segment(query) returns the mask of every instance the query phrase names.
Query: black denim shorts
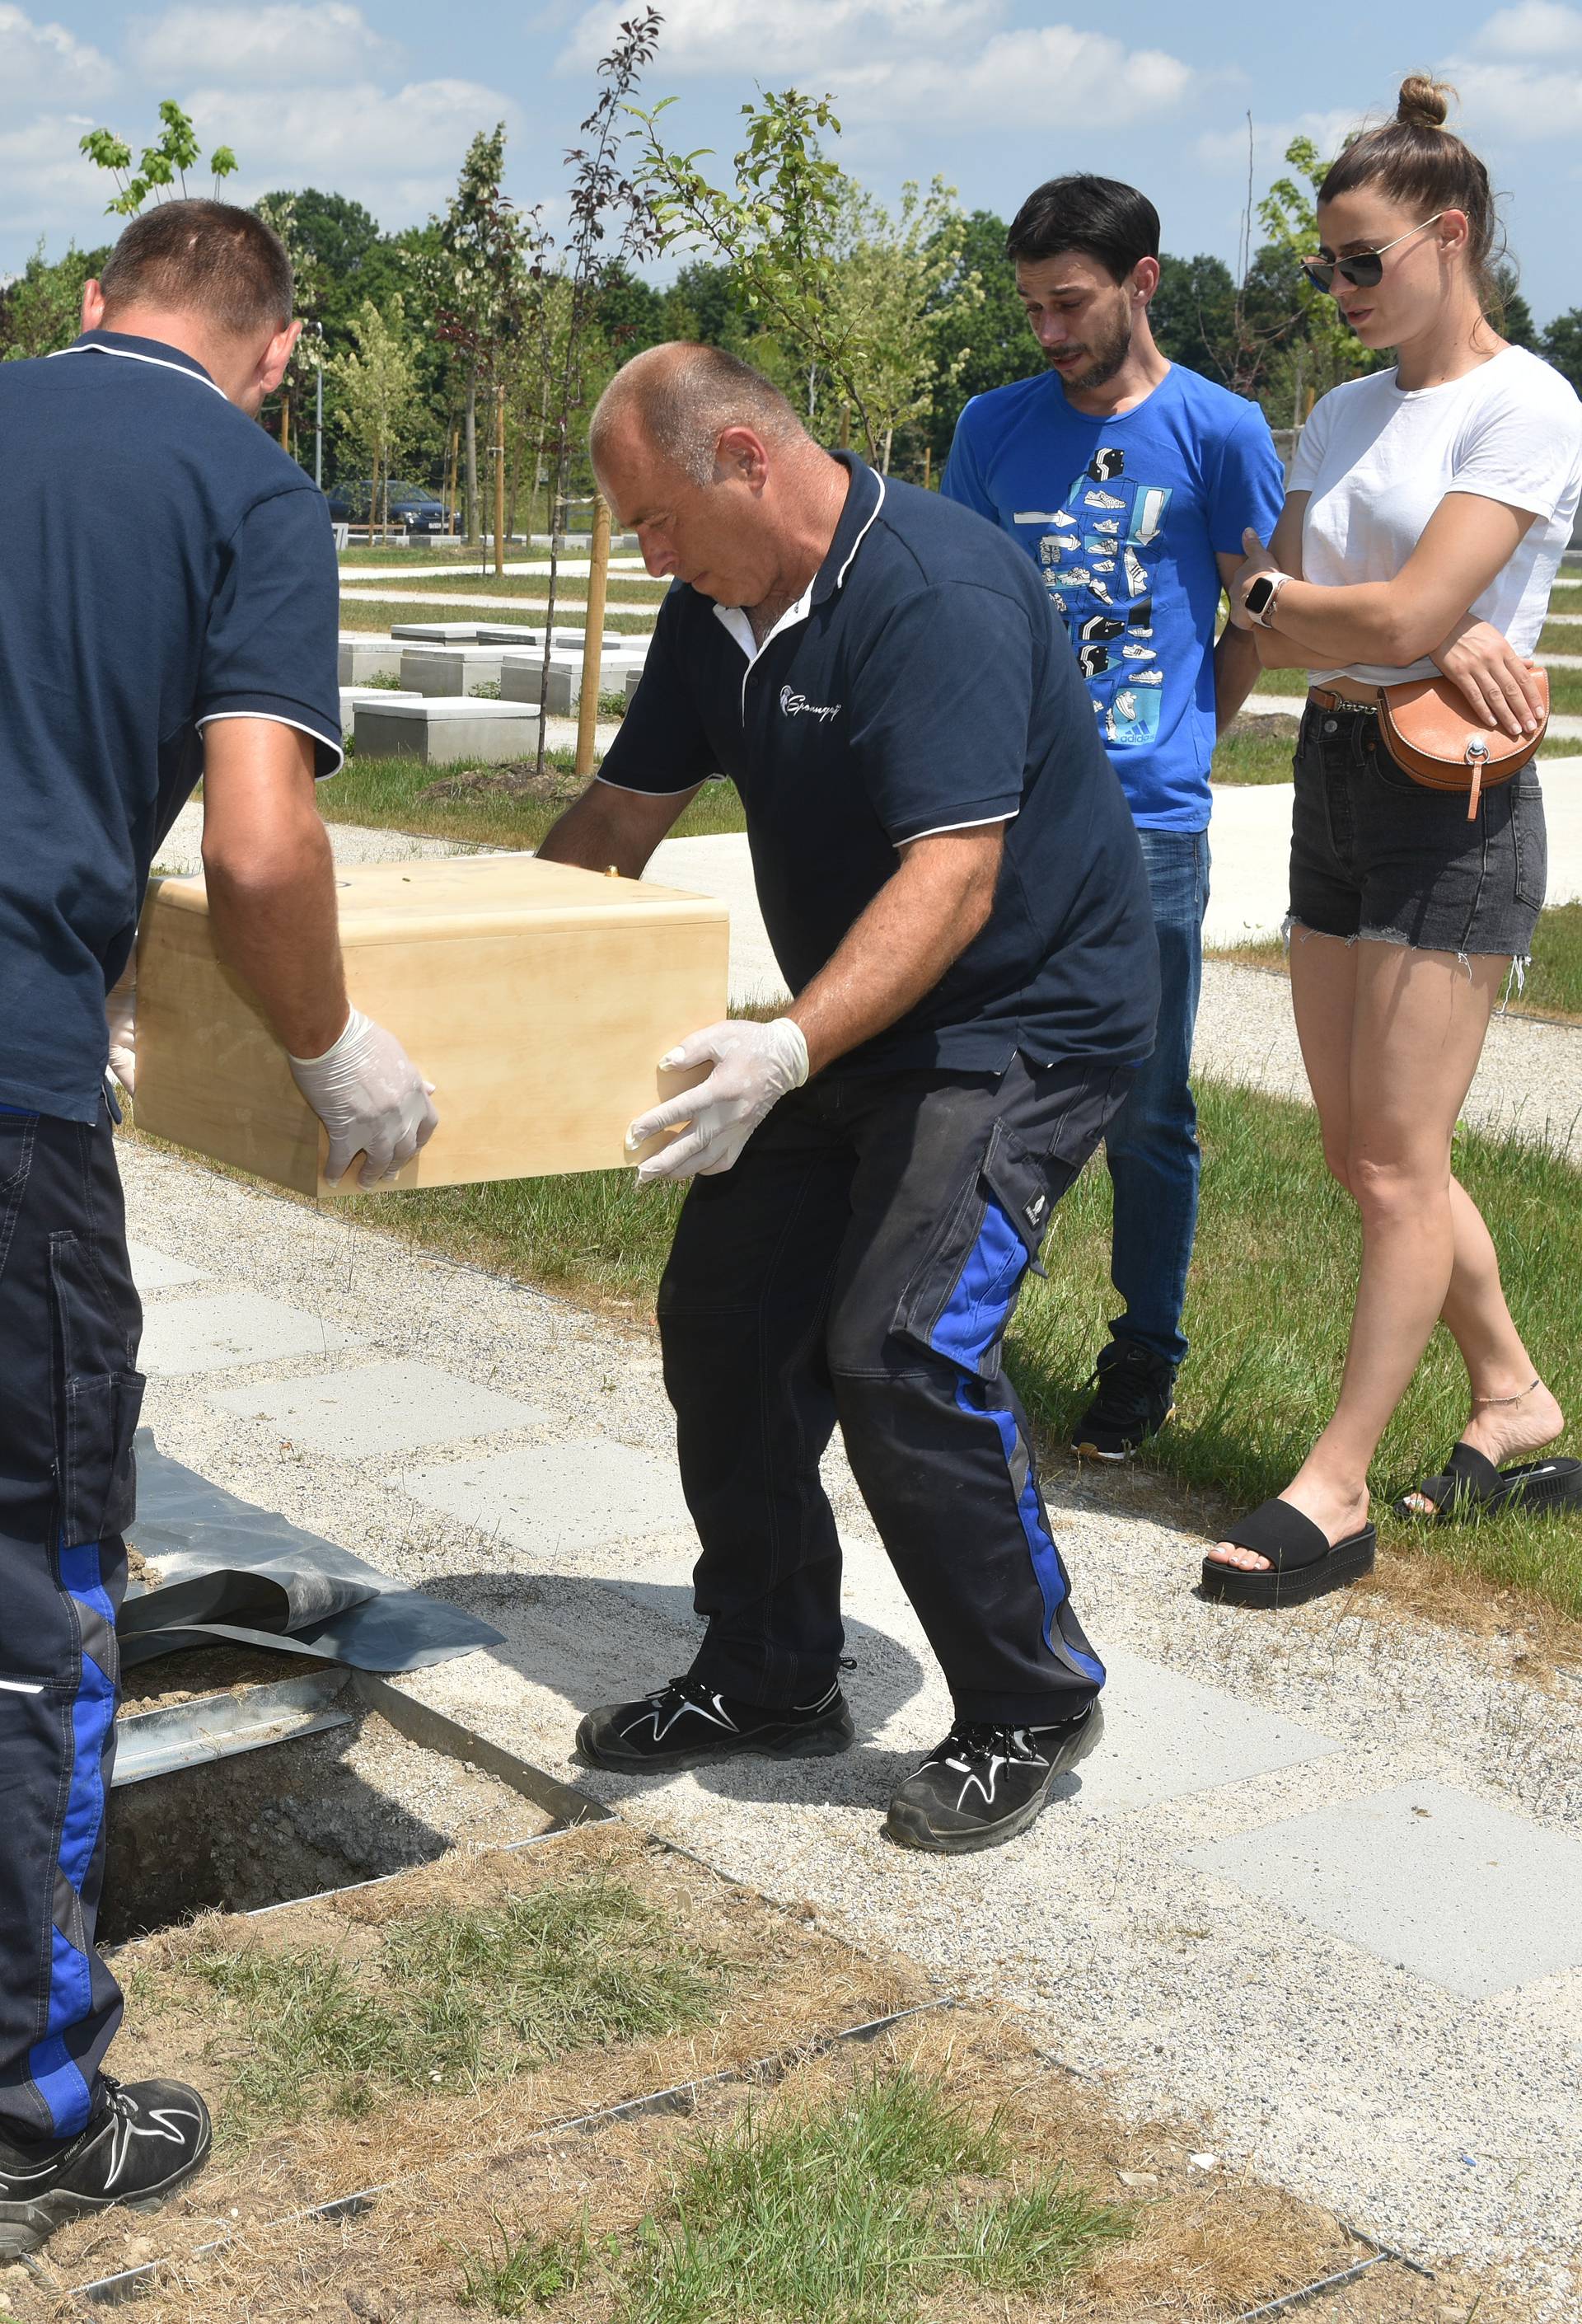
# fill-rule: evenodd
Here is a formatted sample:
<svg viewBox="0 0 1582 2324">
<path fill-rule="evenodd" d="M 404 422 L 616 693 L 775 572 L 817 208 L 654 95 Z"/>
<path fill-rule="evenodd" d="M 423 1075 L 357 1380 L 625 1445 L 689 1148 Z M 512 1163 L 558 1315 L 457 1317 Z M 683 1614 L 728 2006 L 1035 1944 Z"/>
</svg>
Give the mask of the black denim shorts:
<svg viewBox="0 0 1582 2324">
<path fill-rule="evenodd" d="M 1341 938 L 1365 938 L 1450 953 L 1528 957 L 1548 879 L 1543 803 L 1536 763 L 1483 795 L 1476 816 L 1468 820 L 1466 796 L 1419 785 L 1388 753 L 1375 713 L 1308 703 L 1295 752 L 1290 910 L 1293 925 Z"/>
</svg>

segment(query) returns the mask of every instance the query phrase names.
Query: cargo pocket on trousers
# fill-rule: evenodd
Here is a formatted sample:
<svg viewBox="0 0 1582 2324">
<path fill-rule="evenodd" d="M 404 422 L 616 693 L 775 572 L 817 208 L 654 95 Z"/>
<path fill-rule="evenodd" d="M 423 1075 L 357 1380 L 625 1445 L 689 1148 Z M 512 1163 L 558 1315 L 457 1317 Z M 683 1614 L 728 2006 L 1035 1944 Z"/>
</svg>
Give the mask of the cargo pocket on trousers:
<svg viewBox="0 0 1582 2324">
<path fill-rule="evenodd" d="M 135 1471 L 133 1448 L 145 1383 L 129 1361 L 130 1334 L 88 1244 L 75 1235 L 59 1234 L 51 1239 L 51 1282 L 60 1368 L 59 1471 L 61 1539 L 67 1547 L 97 1542 L 124 1531 L 135 1513 Z"/>
<path fill-rule="evenodd" d="M 956 1204 L 901 1296 L 892 1328 L 898 1334 L 985 1379 L 998 1377 L 1001 1338 L 1027 1268 L 1035 1266 L 1057 1200 L 1078 1171 L 1056 1156 L 1036 1154 L 1002 1123 L 996 1124 L 975 1176 Z"/>
</svg>

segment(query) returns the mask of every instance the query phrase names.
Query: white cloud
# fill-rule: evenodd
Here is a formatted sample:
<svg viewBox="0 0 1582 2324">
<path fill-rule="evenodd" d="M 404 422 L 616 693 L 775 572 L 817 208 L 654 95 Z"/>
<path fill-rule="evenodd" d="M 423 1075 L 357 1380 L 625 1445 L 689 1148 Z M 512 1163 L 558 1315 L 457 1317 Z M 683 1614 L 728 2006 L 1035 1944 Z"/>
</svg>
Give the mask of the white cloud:
<svg viewBox="0 0 1582 2324">
<path fill-rule="evenodd" d="M 843 72 L 839 93 L 842 104 L 879 117 L 962 127 L 1075 130 L 1089 106 L 1123 100 L 1128 120 L 1169 110 L 1181 101 L 1196 77 L 1190 67 L 1160 50 L 1129 50 L 1108 35 L 1059 25 L 997 33 L 965 52 L 929 57 L 912 52 L 857 65 Z"/>
<path fill-rule="evenodd" d="M 1004 10 L 1000 0 L 667 0 L 655 72 L 680 77 L 746 72 L 758 77 L 793 73 L 805 84 L 823 86 L 828 75 L 885 47 L 934 49 L 946 42 L 964 42 L 978 30 L 998 23 Z M 608 49 L 629 6 L 597 5 L 582 15 L 557 62 L 557 71 L 584 70 Z"/>
<path fill-rule="evenodd" d="M 63 248 L 62 220 L 71 221 L 77 243 L 84 248 L 115 239 L 122 222 L 106 217 L 95 221 L 111 189 L 108 180 L 78 151 L 79 137 L 95 124 L 89 115 L 39 114 L 23 126 L 0 133 L 0 198 L 17 265 L 38 236 L 48 235 L 50 256 L 60 256 Z"/>
<path fill-rule="evenodd" d="M 655 71 L 662 78 L 795 74 L 803 87 L 832 89 L 843 123 L 858 127 L 877 123 L 924 122 L 952 128 L 1027 129 L 1076 127 L 1077 109 L 1100 101 L 1123 104 L 1128 119 L 1160 112 L 1177 105 L 1198 77 L 1187 64 L 1159 50 L 1130 50 L 1112 36 L 1064 23 L 1026 30 L 1002 29 L 1006 0 L 668 0 Z M 557 62 L 557 70 L 582 69 L 610 44 L 617 17 L 601 5 L 583 16 Z"/>
<path fill-rule="evenodd" d="M 102 97 L 114 83 L 115 70 L 106 58 L 57 23 L 36 23 L 19 6 L 0 4 L 0 100 L 7 108 L 92 102 Z"/>
<path fill-rule="evenodd" d="M 1521 57 L 1551 56 L 1582 52 L 1582 10 L 1550 0 L 1522 0 L 1521 5 L 1499 10 L 1479 32 L 1476 46 L 1504 55 Z"/>
<path fill-rule="evenodd" d="M 298 0 L 270 0 L 257 8 L 177 5 L 133 25 L 127 42 L 128 60 L 151 83 L 201 77 L 224 85 L 250 88 L 347 81 L 378 69 L 394 51 L 364 19 L 362 10 L 341 0 L 311 0 L 311 5 L 298 5 Z"/>
<path fill-rule="evenodd" d="M 1253 155 L 1255 188 L 1260 194 L 1271 176 L 1281 174 L 1288 148 L 1298 135 L 1311 139 L 1323 161 L 1338 153 L 1347 134 L 1363 124 L 1363 117 L 1353 108 L 1311 112 L 1281 122 L 1262 123 L 1255 115 L 1252 126 Z M 1246 178 L 1248 162 L 1248 133 L 1245 119 L 1237 127 L 1204 133 L 1194 142 L 1193 156 L 1204 168 L 1215 173 Z"/>
<path fill-rule="evenodd" d="M 1459 91 L 1462 118 L 1458 123 L 1476 149 L 1481 137 L 1505 133 L 1528 140 L 1575 134 L 1582 116 L 1582 69 L 1561 70 L 1550 66 L 1495 63 L 1469 60 L 1451 60 L 1444 69 Z"/>
<path fill-rule="evenodd" d="M 190 91 L 181 101 L 198 124 L 205 143 L 229 143 L 242 165 L 233 198 L 244 200 L 272 188 L 312 184 L 341 191 L 396 219 L 439 208 L 451 190 L 466 146 L 477 131 L 503 119 L 510 128 L 517 115 L 513 101 L 496 89 L 462 79 L 432 79 L 386 91 L 369 80 L 327 88 L 235 90 L 213 88 Z"/>
</svg>

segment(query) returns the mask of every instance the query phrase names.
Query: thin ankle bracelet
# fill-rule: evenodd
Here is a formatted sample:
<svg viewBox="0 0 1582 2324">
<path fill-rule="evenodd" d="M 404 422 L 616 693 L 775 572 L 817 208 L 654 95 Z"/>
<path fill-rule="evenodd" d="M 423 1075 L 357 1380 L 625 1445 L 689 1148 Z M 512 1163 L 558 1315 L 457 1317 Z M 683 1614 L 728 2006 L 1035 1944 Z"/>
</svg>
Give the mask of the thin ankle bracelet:
<svg viewBox="0 0 1582 2324">
<path fill-rule="evenodd" d="M 1527 1388 L 1510 1396 L 1501 1397 L 1484 1397 L 1473 1396 L 1470 1400 L 1475 1406 L 1485 1407 L 1509 1406 L 1522 1400 L 1543 1384 L 1541 1379 L 1536 1376 Z"/>
</svg>

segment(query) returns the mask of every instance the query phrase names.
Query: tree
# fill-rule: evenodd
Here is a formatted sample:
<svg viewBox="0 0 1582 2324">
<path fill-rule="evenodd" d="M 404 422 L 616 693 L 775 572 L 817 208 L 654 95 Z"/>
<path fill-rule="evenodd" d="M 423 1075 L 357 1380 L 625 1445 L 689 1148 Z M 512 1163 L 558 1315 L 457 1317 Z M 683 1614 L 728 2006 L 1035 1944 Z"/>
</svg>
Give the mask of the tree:
<svg viewBox="0 0 1582 2324">
<path fill-rule="evenodd" d="M 1574 307 L 1551 320 L 1543 334 L 1541 349 L 1544 358 L 1568 379 L 1578 394 L 1582 394 L 1582 307 Z"/>
<path fill-rule="evenodd" d="M 418 269 L 434 307 L 436 331 L 456 353 L 463 371 L 464 482 L 467 538 L 474 540 L 480 535 L 476 420 L 480 384 L 486 377 L 494 385 L 505 341 L 520 330 L 530 264 L 535 263 L 536 212 L 524 217 L 502 191 L 506 128 L 501 121 L 492 133 L 480 131 L 472 141 L 460 170 L 457 187 Z"/>
<path fill-rule="evenodd" d="M 1494 268 L 1496 294 L 1490 306 L 1489 314 L 1494 326 L 1509 343 L 1532 352 L 1541 352 L 1541 343 L 1530 306 L 1519 288 L 1519 278 L 1515 265 L 1506 259 Z"/>
<path fill-rule="evenodd" d="M 1229 267 L 1217 256 L 1200 254 L 1186 261 L 1163 253 L 1159 283 L 1149 306 L 1149 320 L 1156 344 L 1168 360 L 1225 385 L 1235 374 L 1237 351 L 1237 287 Z"/>
<path fill-rule="evenodd" d="M 747 141 L 733 158 L 733 185 L 715 188 L 698 166 L 706 152 L 678 153 L 665 147 L 659 124 L 668 101 L 637 117 L 647 134 L 640 171 L 667 247 L 685 243 L 733 271 L 758 334 L 750 351 L 796 395 L 811 421 L 837 404 L 848 410 L 871 461 L 885 462 L 897 429 L 924 412 L 942 363 L 953 376 L 965 355 L 961 346 L 942 354 L 935 327 L 947 312 L 974 307 L 981 294 L 973 273 L 959 265 L 961 224 L 950 190 L 936 180 L 925 192 L 909 184 L 895 219 L 861 190 L 823 150 L 823 133 L 841 134 L 830 100 L 787 88 L 743 106 Z"/>
<path fill-rule="evenodd" d="M 90 131 L 79 140 L 79 150 L 115 180 L 117 193 L 106 206 L 106 213 L 129 217 L 136 215 L 152 191 L 157 201 L 188 195 L 186 173 L 199 159 L 201 148 L 191 119 L 174 99 L 166 99 L 158 106 L 162 133 L 155 143 L 143 149 L 135 174 L 132 174 L 132 148 L 113 131 L 102 127 Z M 221 144 L 211 153 L 208 164 L 216 198 L 222 180 L 235 172 L 239 165 L 232 149 Z"/>
<path fill-rule="evenodd" d="M 0 291 L 0 355 L 8 360 L 47 355 L 69 345 L 78 331 L 83 285 L 99 273 L 109 254 L 108 245 L 84 254 L 70 244 L 61 260 L 48 262 L 41 239 L 23 272 Z"/>
<path fill-rule="evenodd" d="M 1301 425 L 1316 397 L 1341 381 L 1377 368 L 1380 357 L 1364 346 L 1344 320 L 1333 298 L 1308 281 L 1301 271 L 1301 261 L 1318 247 L 1315 194 L 1329 168 L 1311 139 L 1298 135 L 1286 149 L 1285 160 L 1293 175 L 1274 180 L 1256 210 L 1269 239 L 1258 258 L 1263 290 L 1275 293 L 1271 303 L 1280 313 L 1252 330 L 1267 355 L 1277 349 L 1287 358 L 1283 363 L 1265 362 L 1259 383 L 1274 424 Z"/>
<path fill-rule="evenodd" d="M 615 42 L 595 68 L 600 88 L 593 108 L 580 126 L 585 143 L 568 152 L 570 231 L 559 272 L 549 277 L 541 253 L 533 275 L 539 294 L 534 317 L 544 375 L 544 411 L 551 475 L 563 502 L 568 486 L 573 422 L 588 406 L 594 377 L 608 376 L 608 349 L 600 331 L 600 307 L 612 281 L 660 246 L 660 227 L 654 203 L 645 187 L 624 171 L 623 148 L 638 133 L 625 123 L 646 118 L 633 104 L 644 67 L 651 60 L 662 19 L 651 6 L 621 23 Z M 540 701 L 547 701 L 558 575 L 557 531 L 553 522 Z M 543 773 L 547 720 L 539 719 L 537 772 Z"/>
<path fill-rule="evenodd" d="M 924 437 L 936 465 L 943 466 L 961 407 L 973 396 L 1039 374 L 1045 368 L 1016 291 L 1012 263 L 1006 253 L 1007 224 L 991 211 L 977 210 L 961 219 L 955 266 L 931 307 L 929 322 L 939 367 Z M 952 293 L 968 276 L 976 278 L 980 295 L 975 302 L 958 301 Z"/>
<path fill-rule="evenodd" d="M 326 368 L 336 386 L 333 421 L 337 433 L 363 465 L 371 480 L 370 529 L 377 520 L 382 493 L 388 509 L 388 482 L 421 422 L 421 407 L 403 303 L 397 293 L 383 312 L 371 300 L 365 301 L 353 323 L 354 347 L 331 358 Z"/>
</svg>

